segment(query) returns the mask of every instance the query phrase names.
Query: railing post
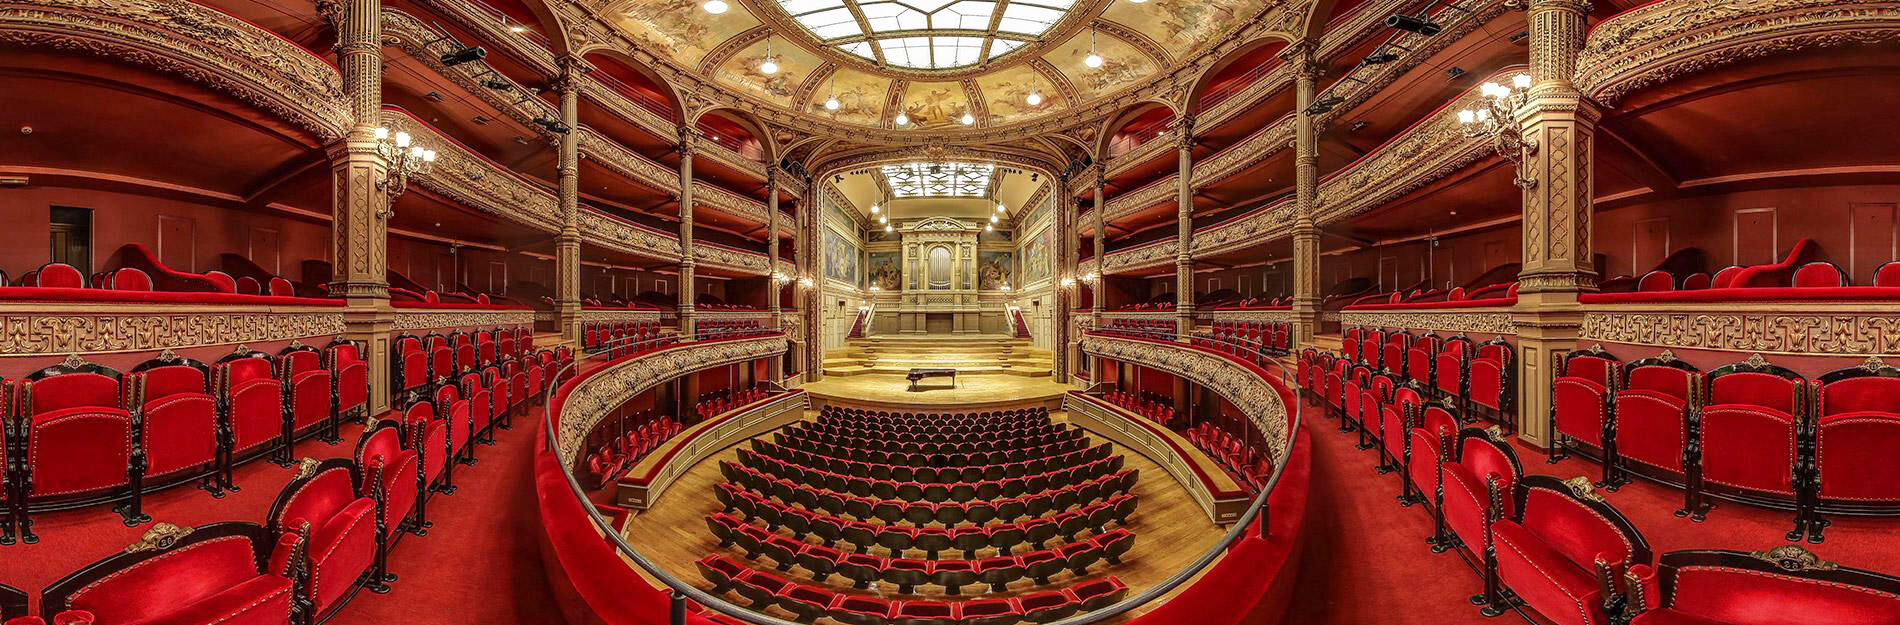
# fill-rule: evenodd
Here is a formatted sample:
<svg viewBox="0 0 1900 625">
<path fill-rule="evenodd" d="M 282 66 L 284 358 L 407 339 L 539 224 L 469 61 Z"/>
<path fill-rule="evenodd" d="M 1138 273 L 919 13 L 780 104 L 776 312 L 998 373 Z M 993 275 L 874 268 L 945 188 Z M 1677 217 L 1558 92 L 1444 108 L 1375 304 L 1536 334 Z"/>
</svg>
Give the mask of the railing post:
<svg viewBox="0 0 1900 625">
<path fill-rule="evenodd" d="M 676 590 L 671 592 L 670 597 L 670 612 L 669 621 L 670 625 L 685 625 L 686 621 L 686 595 Z"/>
<path fill-rule="evenodd" d="M 1269 525 L 1269 515 L 1270 505 L 1266 503 L 1262 503 L 1258 516 L 1259 538 L 1266 539 L 1270 537 Z"/>
</svg>

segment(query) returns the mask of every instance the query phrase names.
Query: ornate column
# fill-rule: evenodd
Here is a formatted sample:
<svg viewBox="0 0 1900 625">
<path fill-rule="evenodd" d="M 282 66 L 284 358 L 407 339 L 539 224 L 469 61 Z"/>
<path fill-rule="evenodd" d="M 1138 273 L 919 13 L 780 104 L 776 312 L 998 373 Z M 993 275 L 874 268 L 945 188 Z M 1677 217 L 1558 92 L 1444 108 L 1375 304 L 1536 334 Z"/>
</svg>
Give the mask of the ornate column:
<svg viewBox="0 0 1900 625">
<path fill-rule="evenodd" d="M 1105 165 L 1098 162 L 1094 167 L 1093 199 L 1095 222 L 1095 236 L 1093 242 L 1093 257 L 1096 263 L 1097 280 L 1092 287 L 1092 315 L 1093 327 L 1101 328 L 1103 315 L 1105 308 L 1105 292 L 1107 277 L 1105 262 L 1106 219 L 1105 192 Z"/>
<path fill-rule="evenodd" d="M 804 342 L 802 351 L 803 371 L 806 381 L 817 381 L 823 378 L 822 365 L 823 343 L 823 312 L 820 306 L 820 279 L 817 269 L 820 252 L 818 247 L 821 213 L 826 209 L 815 201 L 811 206 L 801 206 L 798 216 L 799 220 L 798 236 L 795 242 L 795 251 L 799 256 L 799 300 L 804 318 L 803 330 Z M 818 189 L 808 181 L 807 188 Z"/>
<path fill-rule="evenodd" d="M 782 313 L 778 263 L 780 250 L 780 243 L 778 233 L 780 222 L 778 177 L 780 171 L 776 164 L 770 164 L 767 174 L 768 243 L 768 302 L 770 313 L 770 318 L 774 325 L 778 324 Z"/>
<path fill-rule="evenodd" d="M 681 255 L 679 263 L 678 333 L 686 340 L 692 340 L 696 333 L 694 322 L 695 300 L 693 237 L 694 212 L 693 203 L 693 160 L 696 147 L 696 132 L 689 126 L 681 126 L 679 130 L 678 149 L 680 154 L 679 181 L 679 238 Z"/>
<path fill-rule="evenodd" d="M 317 7 L 337 30 L 337 50 L 346 92 L 355 122 L 347 137 L 326 148 L 332 166 L 334 259 L 330 294 L 346 298 L 345 322 L 347 339 L 363 343 L 370 372 L 369 416 L 388 411 L 391 404 L 390 346 L 395 314 L 390 306 L 387 279 L 387 223 L 393 198 L 386 189 L 387 164 L 378 152 L 375 131 L 379 126 L 382 106 L 382 17 L 380 0 L 326 0 Z"/>
<path fill-rule="evenodd" d="M 1077 271 L 1079 251 L 1079 237 L 1076 227 L 1078 204 L 1066 191 L 1069 187 L 1067 175 L 1061 175 L 1054 181 L 1060 197 L 1058 209 L 1055 213 L 1055 238 L 1059 247 L 1056 257 L 1058 265 L 1056 277 L 1073 279 L 1074 287 L 1064 288 L 1058 283 L 1052 319 L 1053 374 L 1056 381 L 1063 384 L 1071 384 L 1070 363 L 1072 350 L 1071 337 L 1071 316 L 1075 300 L 1083 286 Z"/>
<path fill-rule="evenodd" d="M 1519 333 L 1517 414 L 1523 438 L 1537 444 L 1549 444 L 1547 419 L 1555 360 L 1574 348 L 1583 313 L 1577 294 L 1596 291 L 1597 276 L 1592 259 L 1593 180 L 1591 174 L 1595 126 L 1601 113 L 1570 83 L 1585 36 L 1589 2 L 1582 0 L 1531 0 L 1528 5 L 1531 85 L 1527 104 L 1517 111 L 1517 120 L 1523 143 L 1519 173 L 1523 190 L 1523 267 L 1519 277 L 1519 297 L 1514 317 Z"/>
<path fill-rule="evenodd" d="M 1192 166 L 1193 124 L 1195 119 L 1188 116 L 1181 116 L 1175 125 L 1178 160 L 1177 183 L 1177 252 L 1176 256 L 1177 338 L 1185 342 L 1195 328 L 1194 305 L 1192 242 L 1193 230 L 1192 219 L 1193 203 Z"/>
<path fill-rule="evenodd" d="M 1295 143 L 1296 205 L 1292 234 L 1293 248 L 1293 276 L 1294 346 L 1308 344 L 1319 331 L 1321 295 L 1319 291 L 1320 272 L 1319 234 L 1316 222 L 1319 200 L 1317 193 L 1317 130 L 1314 116 L 1309 110 L 1315 95 L 1319 67 L 1313 60 L 1314 43 L 1302 42 L 1288 49 L 1284 59 L 1296 70 L 1296 139 Z"/>
<path fill-rule="evenodd" d="M 579 342 L 581 338 L 580 262 L 578 151 L 579 133 L 570 131 L 559 137 L 558 167 L 560 211 L 562 221 L 556 244 L 556 290 L 557 328 L 565 340 Z M 589 70 L 580 58 L 569 56 L 560 60 L 561 74 L 553 84 L 560 95 L 562 122 L 570 129 L 578 129 L 578 103 L 581 77 Z"/>
</svg>

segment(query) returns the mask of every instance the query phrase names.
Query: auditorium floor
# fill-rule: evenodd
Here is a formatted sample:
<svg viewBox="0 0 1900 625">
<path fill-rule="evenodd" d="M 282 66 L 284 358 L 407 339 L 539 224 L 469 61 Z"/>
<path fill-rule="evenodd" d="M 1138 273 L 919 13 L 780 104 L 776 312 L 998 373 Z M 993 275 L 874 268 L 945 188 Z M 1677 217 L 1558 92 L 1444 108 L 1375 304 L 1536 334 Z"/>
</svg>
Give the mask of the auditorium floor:
<svg viewBox="0 0 1900 625">
<path fill-rule="evenodd" d="M 1072 388 L 1055 382 L 1049 377 L 1030 377 L 1010 375 L 958 375 L 956 388 L 948 388 L 948 378 L 929 378 L 920 382 L 919 391 L 910 391 L 910 382 L 902 375 L 867 374 L 863 375 L 828 377 L 818 382 L 804 384 L 801 388 L 817 397 L 871 402 L 937 406 L 997 402 L 1017 403 L 1061 396 Z"/>
<path fill-rule="evenodd" d="M 1218 541 L 1225 529 L 1215 526 L 1163 469 L 1132 450 L 1117 447 L 1116 452 L 1126 457 L 1126 466 L 1141 471 L 1134 492 L 1140 500 L 1130 528 L 1136 535 L 1136 545 L 1120 566 L 1096 565 L 1088 579 L 1111 574 L 1129 585 L 1131 597 L 1177 572 Z M 719 508 L 716 500 L 706 495 L 723 479 L 718 472 L 718 460 L 737 461 L 736 447 L 719 452 L 689 470 L 654 508 L 632 515 L 623 526 L 623 536 L 684 580 L 692 581 L 704 590 L 710 588 L 693 564 L 699 559 L 715 551 L 744 562 L 744 553 L 735 547 L 719 548 L 704 519 Z M 1064 572 L 1045 589 L 1025 580 L 1009 585 L 1009 596 L 1069 586 L 1081 580 Z M 849 591 L 895 599 L 946 599 L 947 595 L 897 595 L 892 588 L 880 585 L 884 590 Z M 834 575 L 825 586 L 833 591 L 849 590 L 849 583 Z M 801 568 L 783 575 L 810 584 L 810 575 Z M 747 563 L 769 571 L 772 567 L 769 558 Z M 792 615 L 775 607 L 769 609 L 772 615 L 788 618 Z M 996 555 L 994 548 L 978 551 L 979 558 Z M 886 549 L 873 548 L 873 555 L 890 556 Z M 743 605 L 745 601 L 734 592 L 728 597 Z M 1057 412 L 1051 418 L 1062 422 L 1066 415 Z M 966 589 L 966 597 L 976 596 L 972 587 Z M 1097 436 L 1091 444 L 1107 442 Z M 697 495 L 682 498 L 681 492 Z"/>
</svg>

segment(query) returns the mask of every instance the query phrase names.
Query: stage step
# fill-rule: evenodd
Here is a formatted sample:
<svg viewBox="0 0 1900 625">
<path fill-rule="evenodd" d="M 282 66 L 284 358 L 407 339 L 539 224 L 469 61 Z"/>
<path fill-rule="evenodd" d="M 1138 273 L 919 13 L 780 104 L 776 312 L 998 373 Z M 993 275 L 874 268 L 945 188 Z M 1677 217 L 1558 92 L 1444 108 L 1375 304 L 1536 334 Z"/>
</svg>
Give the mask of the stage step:
<svg viewBox="0 0 1900 625">
<path fill-rule="evenodd" d="M 847 340 L 845 347 L 828 351 L 822 367 L 827 375 L 904 374 L 912 368 L 953 368 L 964 374 L 1002 374 L 1038 377 L 1050 375 L 1053 356 L 1048 350 L 1036 348 L 1029 340 L 1002 335 L 881 335 Z"/>
</svg>

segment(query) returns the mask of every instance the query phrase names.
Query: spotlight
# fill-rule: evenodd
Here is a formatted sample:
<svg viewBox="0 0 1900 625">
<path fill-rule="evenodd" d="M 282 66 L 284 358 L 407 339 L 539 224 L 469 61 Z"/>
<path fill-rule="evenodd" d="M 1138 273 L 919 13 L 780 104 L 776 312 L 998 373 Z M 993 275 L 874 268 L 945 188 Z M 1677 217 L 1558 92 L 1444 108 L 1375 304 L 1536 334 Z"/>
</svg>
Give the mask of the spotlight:
<svg viewBox="0 0 1900 625">
<path fill-rule="evenodd" d="M 568 126 L 560 121 L 541 117 L 537 117 L 532 122 L 542 127 L 551 133 L 560 134 L 567 134 L 572 129 Z"/>
<path fill-rule="evenodd" d="M 440 56 L 441 63 L 446 66 L 454 66 L 482 60 L 487 54 L 486 50 L 478 46 L 473 47 L 463 47 Z"/>
<path fill-rule="evenodd" d="M 1039 106 L 1042 101 L 1042 96 L 1037 92 L 1033 91 L 1027 95 L 1025 102 L 1028 106 Z"/>
<path fill-rule="evenodd" d="M 1313 103 L 1306 111 L 1310 114 L 1322 114 L 1330 111 L 1335 107 L 1344 102 L 1344 98 L 1336 95 L 1332 95 L 1323 98 Z"/>
<path fill-rule="evenodd" d="M 495 78 L 489 78 L 483 80 L 481 84 L 490 89 L 501 91 L 511 91 L 513 88 L 513 84 L 507 81 Z"/>
<path fill-rule="evenodd" d="M 1363 63 L 1367 65 L 1379 65 L 1389 63 L 1398 59 L 1399 55 L 1392 53 L 1382 53 L 1367 56 L 1363 59 Z"/>
<path fill-rule="evenodd" d="M 1442 30 L 1441 26 L 1424 18 L 1399 14 L 1395 14 L 1388 17 L 1384 24 L 1388 27 L 1406 31 L 1429 37 L 1434 36 Z"/>
<path fill-rule="evenodd" d="M 711 14 L 724 14 L 729 8 L 728 3 L 723 0 L 708 0 L 702 4 L 702 9 Z"/>
<path fill-rule="evenodd" d="M 973 114 L 967 112 L 959 119 L 963 125 L 972 125 L 976 122 Z"/>
</svg>

